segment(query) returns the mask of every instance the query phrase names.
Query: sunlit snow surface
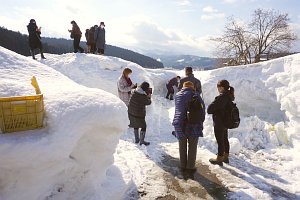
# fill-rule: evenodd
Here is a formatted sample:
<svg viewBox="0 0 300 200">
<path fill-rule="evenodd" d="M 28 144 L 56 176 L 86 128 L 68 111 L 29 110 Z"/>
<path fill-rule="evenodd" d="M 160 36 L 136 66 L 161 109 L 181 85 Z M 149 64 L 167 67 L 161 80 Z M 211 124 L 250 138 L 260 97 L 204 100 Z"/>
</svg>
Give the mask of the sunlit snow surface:
<svg viewBox="0 0 300 200">
<path fill-rule="evenodd" d="M 136 64 L 112 57 L 87 54 L 46 55 L 47 59 L 35 61 L 19 55 L 0 47 L 0 96 L 33 95 L 34 90 L 30 83 L 31 76 L 35 75 L 45 98 L 45 106 L 46 112 L 45 129 L 0 135 L 0 199 L 134 199 L 138 197 L 137 190 L 148 192 L 142 199 L 154 199 L 165 194 L 168 190 L 163 177 L 164 170 L 160 166 L 162 155 L 168 155 L 178 158 L 178 141 L 170 134 L 172 130 L 171 122 L 174 111 L 174 103 L 164 98 L 166 92 L 165 85 L 168 80 L 177 75 L 184 76 L 184 71 L 175 71 L 159 69 L 145 69 Z M 219 179 L 232 191 L 227 198 L 234 199 L 299 199 L 300 191 L 299 152 L 300 106 L 300 54 L 290 56 L 257 64 L 245 66 L 229 67 L 211 71 L 195 71 L 194 75 L 202 81 L 205 104 L 209 104 L 217 94 L 216 84 L 219 79 L 227 79 L 235 89 L 236 102 L 240 110 L 242 119 L 240 127 L 229 132 L 231 148 L 230 164 L 223 167 L 209 165 L 208 159 L 215 156 L 217 149 L 210 115 L 206 116 L 204 135 L 199 141 L 197 161 L 209 166 L 212 172 L 218 174 Z M 127 107 L 115 96 L 117 93 L 116 82 L 124 67 L 130 67 L 133 71 L 131 78 L 134 83 L 149 82 L 154 89 L 153 102 L 147 109 L 147 128 L 146 139 L 151 142 L 150 147 L 141 146 L 133 144 L 133 130 L 128 128 Z M 198 185 L 193 180 L 179 182 L 181 186 Z M 192 194 L 178 194 L 178 198 L 194 198 Z"/>
</svg>

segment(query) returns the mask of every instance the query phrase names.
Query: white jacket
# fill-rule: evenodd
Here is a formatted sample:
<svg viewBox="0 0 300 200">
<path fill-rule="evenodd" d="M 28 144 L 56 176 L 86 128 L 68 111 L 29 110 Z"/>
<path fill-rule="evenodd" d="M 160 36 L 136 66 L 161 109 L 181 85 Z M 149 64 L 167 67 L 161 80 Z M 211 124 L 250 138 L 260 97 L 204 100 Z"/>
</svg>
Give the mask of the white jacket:
<svg viewBox="0 0 300 200">
<path fill-rule="evenodd" d="M 131 90 L 133 86 L 134 88 L 134 84 L 133 83 L 130 87 L 128 84 L 123 74 L 122 76 L 120 76 L 117 83 L 118 89 L 118 94 L 120 99 L 128 106 L 129 100 L 131 96 Z"/>
</svg>

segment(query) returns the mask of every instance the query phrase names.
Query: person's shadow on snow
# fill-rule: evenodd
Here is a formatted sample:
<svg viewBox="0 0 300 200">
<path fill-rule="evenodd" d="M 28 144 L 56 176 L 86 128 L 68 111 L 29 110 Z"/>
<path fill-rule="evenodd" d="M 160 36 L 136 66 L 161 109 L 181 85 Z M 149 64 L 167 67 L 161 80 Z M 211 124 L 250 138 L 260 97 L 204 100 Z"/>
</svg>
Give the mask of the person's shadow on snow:
<svg viewBox="0 0 300 200">
<path fill-rule="evenodd" d="M 227 195 L 230 191 L 222 185 L 220 181 L 216 177 L 215 175 L 210 173 L 208 167 L 196 162 L 196 166 L 197 170 L 194 172 L 188 172 L 184 171 L 179 168 L 180 163 L 179 159 L 172 156 L 164 152 L 161 162 L 156 164 L 160 167 L 166 172 L 172 176 L 166 176 L 166 179 L 171 183 L 174 189 L 178 192 L 187 192 L 186 189 L 180 188 L 180 184 L 176 182 L 178 182 L 175 177 L 188 181 L 190 179 L 196 181 L 201 187 L 191 187 L 190 190 L 198 197 L 203 198 L 207 198 L 207 193 L 215 199 L 227 199 Z"/>
<path fill-rule="evenodd" d="M 233 175 L 242 179 L 253 185 L 255 187 L 270 194 L 271 197 L 275 199 L 277 198 L 290 199 L 300 199 L 300 196 L 286 191 L 279 187 L 275 185 L 271 184 L 266 181 L 266 179 L 274 180 L 280 182 L 284 184 L 289 184 L 289 182 L 279 177 L 279 175 L 272 172 L 253 165 L 253 164 L 250 163 L 233 155 L 233 156 L 230 157 L 230 166 L 234 167 L 240 171 L 245 172 L 248 176 L 245 175 L 240 173 L 236 170 L 232 168 L 227 167 L 225 164 L 222 168 L 228 171 Z"/>
</svg>

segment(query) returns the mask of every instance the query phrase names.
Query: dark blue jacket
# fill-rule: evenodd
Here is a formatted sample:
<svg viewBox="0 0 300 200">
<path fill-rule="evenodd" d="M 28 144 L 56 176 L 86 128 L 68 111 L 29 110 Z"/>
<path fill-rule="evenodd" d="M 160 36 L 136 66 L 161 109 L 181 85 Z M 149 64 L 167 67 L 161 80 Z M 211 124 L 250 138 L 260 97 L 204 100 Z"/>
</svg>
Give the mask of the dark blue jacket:
<svg viewBox="0 0 300 200">
<path fill-rule="evenodd" d="M 202 103 L 203 103 L 204 107 L 202 111 L 203 113 L 201 114 L 205 115 L 205 106 L 203 101 L 199 94 L 200 93 L 195 93 L 192 88 L 183 87 L 176 95 L 175 98 L 175 112 L 173 122 L 172 124 L 175 128 L 176 135 L 178 139 L 180 139 L 186 136 L 191 135 L 201 137 L 203 136 L 203 131 L 202 133 L 203 127 L 203 121 L 199 120 L 199 123 L 195 124 L 189 124 L 187 118 L 187 116 L 188 106 L 191 100 L 193 95 L 196 94 Z"/>
</svg>

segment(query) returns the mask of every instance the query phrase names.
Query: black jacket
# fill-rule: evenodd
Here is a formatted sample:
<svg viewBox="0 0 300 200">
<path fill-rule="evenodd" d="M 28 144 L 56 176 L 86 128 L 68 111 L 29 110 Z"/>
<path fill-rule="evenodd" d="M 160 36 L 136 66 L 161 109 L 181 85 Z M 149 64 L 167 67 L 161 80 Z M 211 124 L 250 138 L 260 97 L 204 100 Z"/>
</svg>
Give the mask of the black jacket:
<svg viewBox="0 0 300 200">
<path fill-rule="evenodd" d="M 136 117 L 145 117 L 146 115 L 146 105 L 150 105 L 151 104 L 151 100 L 146 94 L 142 94 L 135 90 L 131 97 L 129 101 L 128 108 L 128 114 L 129 114 Z"/>
<path fill-rule="evenodd" d="M 224 116 L 226 105 L 230 102 L 234 100 L 234 96 L 230 95 L 229 91 L 225 91 L 225 92 L 220 94 L 219 96 L 215 97 L 215 100 L 208 106 L 207 111 L 208 114 L 213 114 L 213 118 L 214 126 L 215 129 L 226 129 L 223 122 L 224 120 Z"/>
<path fill-rule="evenodd" d="M 29 45 L 31 50 L 32 48 L 32 50 L 37 48 L 41 48 L 41 38 L 40 36 L 41 32 L 36 28 L 38 28 L 36 24 L 34 23 L 29 23 L 27 27 L 29 35 Z"/>
</svg>

